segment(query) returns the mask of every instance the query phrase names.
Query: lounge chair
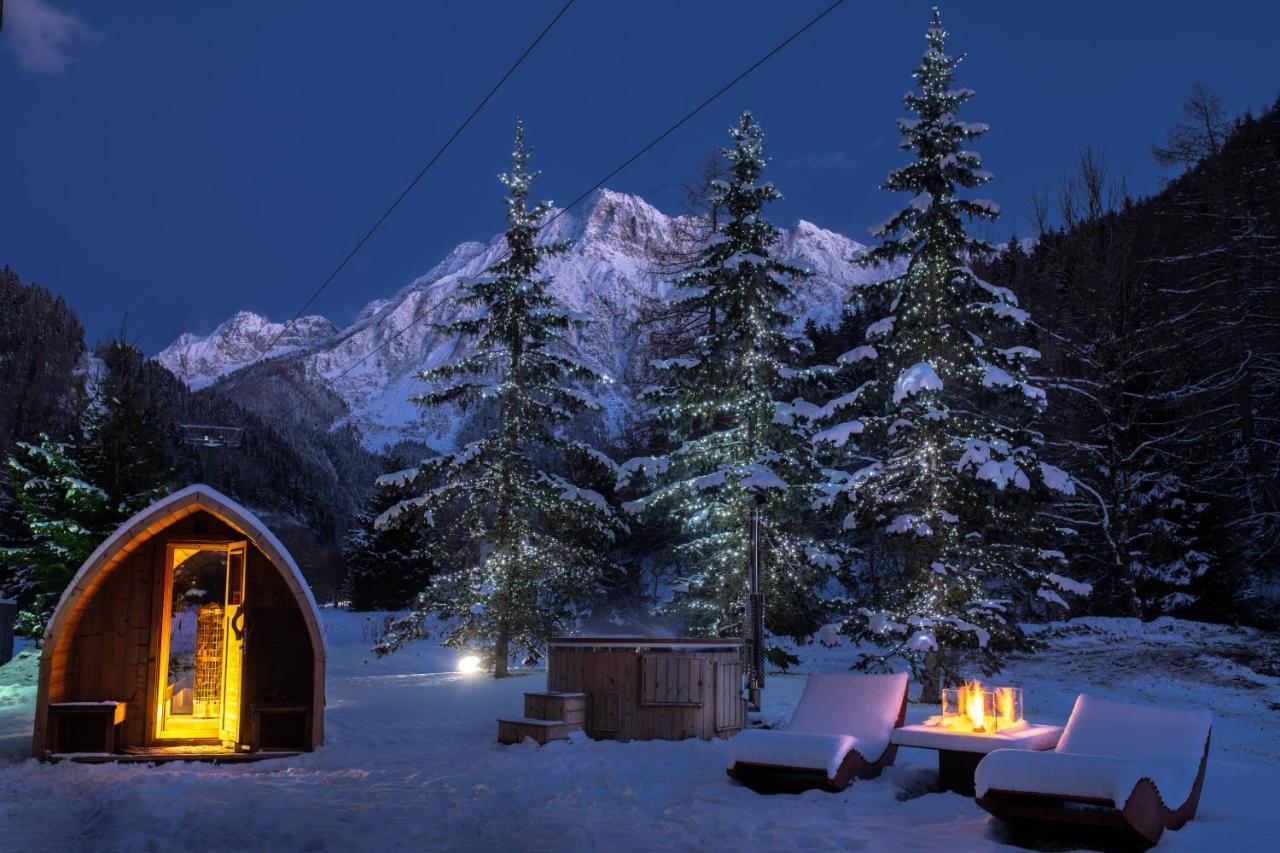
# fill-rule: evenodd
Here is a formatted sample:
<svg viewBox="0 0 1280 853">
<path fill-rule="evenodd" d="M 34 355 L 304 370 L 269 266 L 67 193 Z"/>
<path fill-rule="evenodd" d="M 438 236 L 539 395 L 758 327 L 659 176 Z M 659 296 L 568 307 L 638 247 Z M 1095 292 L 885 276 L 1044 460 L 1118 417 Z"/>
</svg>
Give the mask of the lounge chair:
<svg viewBox="0 0 1280 853">
<path fill-rule="evenodd" d="M 845 790 L 855 778 L 872 779 L 895 760 L 897 747 L 889 743 L 892 730 L 903 724 L 906 706 L 908 676 L 904 674 L 811 674 L 788 727 L 778 730 L 746 729 L 729 740 L 729 776 L 760 793 L 794 793 L 815 788 L 835 792 Z"/>
<path fill-rule="evenodd" d="M 985 757 L 975 770 L 976 802 L 994 816 L 1024 831 L 1047 825 L 1060 829 L 1070 824 L 1086 832 L 1105 836 L 1113 846 L 1148 846 L 1156 844 L 1166 828 L 1178 829 L 1195 816 L 1204 780 L 1212 723 L 1210 714 L 1203 710 L 1185 710 L 1105 701 L 1081 693 L 1056 749 L 1046 752 L 998 750 Z"/>
</svg>

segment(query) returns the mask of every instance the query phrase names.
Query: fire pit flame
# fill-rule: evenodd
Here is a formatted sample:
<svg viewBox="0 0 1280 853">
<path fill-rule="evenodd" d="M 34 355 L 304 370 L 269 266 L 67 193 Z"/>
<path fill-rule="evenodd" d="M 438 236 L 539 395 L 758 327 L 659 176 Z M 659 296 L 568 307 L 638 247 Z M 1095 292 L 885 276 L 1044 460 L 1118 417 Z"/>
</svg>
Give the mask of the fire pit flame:
<svg viewBox="0 0 1280 853">
<path fill-rule="evenodd" d="M 942 726 L 957 732 L 977 734 L 993 734 L 1002 730 L 1019 727 L 1023 724 L 1021 688 L 1009 687 L 987 688 L 979 681 L 971 681 L 958 688 L 949 688 L 943 691 L 943 713 L 939 721 Z"/>
</svg>

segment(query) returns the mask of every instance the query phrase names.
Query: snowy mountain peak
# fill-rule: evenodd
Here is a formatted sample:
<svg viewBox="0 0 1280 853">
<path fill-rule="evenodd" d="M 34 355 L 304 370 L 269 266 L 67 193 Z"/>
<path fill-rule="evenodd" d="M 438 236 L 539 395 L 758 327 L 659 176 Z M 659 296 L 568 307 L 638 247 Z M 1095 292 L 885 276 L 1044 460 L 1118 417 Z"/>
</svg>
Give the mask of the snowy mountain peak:
<svg viewBox="0 0 1280 853">
<path fill-rule="evenodd" d="M 585 201 L 574 238 L 579 241 L 608 243 L 612 247 L 632 254 L 645 253 L 656 244 L 670 238 L 670 218 L 639 197 L 603 188 L 596 191 Z"/>
<path fill-rule="evenodd" d="M 286 323 L 276 323 L 252 311 L 240 310 L 204 337 L 185 332 L 172 344 L 154 358 L 194 389 L 203 387 L 260 357 L 278 355 L 319 344 L 333 337 L 338 331 L 337 327 L 325 317 L 317 315 L 300 317 L 286 328 Z"/>
<path fill-rule="evenodd" d="M 461 308 L 453 298 L 464 279 L 479 274 L 504 254 L 505 243 L 501 232 L 485 243 L 470 241 L 459 244 L 426 274 L 412 281 L 391 297 L 371 301 L 351 324 L 340 331 L 322 317 L 302 318 L 270 353 L 302 361 L 303 374 L 340 395 L 349 409 L 348 420 L 360 429 L 368 446 L 379 448 L 403 438 L 413 438 L 445 450 L 467 436 L 469 418 L 455 412 L 424 413 L 408 399 L 424 390 L 419 373 L 454 356 L 468 344 L 439 332 L 439 325 L 458 317 Z M 550 293 L 566 308 L 592 315 L 597 321 L 575 335 L 574 353 L 594 362 L 619 381 L 611 387 L 604 427 L 613 433 L 625 430 L 638 408 L 638 389 L 649 382 L 651 308 L 672 286 L 653 261 L 656 248 L 670 249 L 674 219 L 639 197 L 600 188 L 573 211 L 562 213 L 539 237 L 539 242 L 570 239 L 570 251 L 547 260 L 541 272 L 551 277 Z M 837 321 L 850 294 L 863 284 L 884 278 L 885 270 L 863 268 L 855 260 L 867 247 L 840 234 L 803 221 L 781 230 L 776 254 L 812 271 L 812 276 L 796 284 L 797 300 L 788 310 L 799 326 L 811 318 L 821 323 Z M 242 311 L 205 337 L 184 334 L 156 357 L 192 387 L 205 386 L 251 362 L 282 327 L 258 315 Z"/>
</svg>

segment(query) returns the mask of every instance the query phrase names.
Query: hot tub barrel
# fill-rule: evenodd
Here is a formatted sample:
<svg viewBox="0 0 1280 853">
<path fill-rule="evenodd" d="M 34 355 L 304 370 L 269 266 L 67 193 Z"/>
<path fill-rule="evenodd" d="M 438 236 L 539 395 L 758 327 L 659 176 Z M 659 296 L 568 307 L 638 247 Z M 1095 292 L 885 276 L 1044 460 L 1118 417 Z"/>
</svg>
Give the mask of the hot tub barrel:
<svg viewBox="0 0 1280 853">
<path fill-rule="evenodd" d="M 553 691 L 587 694 L 586 733 L 596 739 L 637 740 L 730 737 L 744 727 L 745 705 L 742 693 L 742 643 L 741 639 L 565 637 L 548 640 L 547 689 Z"/>
</svg>

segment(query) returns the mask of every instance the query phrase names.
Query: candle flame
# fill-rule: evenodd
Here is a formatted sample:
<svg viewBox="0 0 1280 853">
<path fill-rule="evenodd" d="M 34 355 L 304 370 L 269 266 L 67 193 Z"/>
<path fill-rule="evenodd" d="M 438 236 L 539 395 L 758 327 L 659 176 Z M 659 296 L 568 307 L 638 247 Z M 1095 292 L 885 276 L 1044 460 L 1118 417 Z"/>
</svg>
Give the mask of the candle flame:
<svg viewBox="0 0 1280 853">
<path fill-rule="evenodd" d="M 980 681 L 967 682 L 961 689 L 961 698 L 960 703 L 972 726 L 973 732 L 982 732 L 986 730 L 985 698 L 986 692 Z"/>
</svg>

